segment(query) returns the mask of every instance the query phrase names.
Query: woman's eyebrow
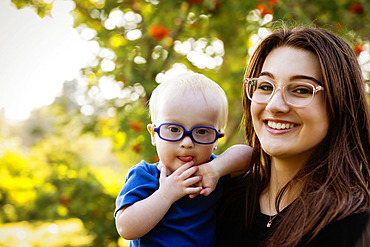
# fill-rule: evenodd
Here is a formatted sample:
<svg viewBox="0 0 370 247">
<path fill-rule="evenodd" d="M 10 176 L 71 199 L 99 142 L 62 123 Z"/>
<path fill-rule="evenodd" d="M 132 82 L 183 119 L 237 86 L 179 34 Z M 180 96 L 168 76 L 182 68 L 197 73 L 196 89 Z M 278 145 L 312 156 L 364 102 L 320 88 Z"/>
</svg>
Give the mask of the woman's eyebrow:
<svg viewBox="0 0 370 247">
<path fill-rule="evenodd" d="M 301 79 L 310 80 L 315 82 L 320 85 L 323 84 L 320 81 L 315 78 L 311 76 L 301 75 L 295 75 L 291 77 L 290 76 L 290 80 L 294 80 Z"/>
<path fill-rule="evenodd" d="M 290 77 L 290 81 L 301 79 L 310 80 L 317 83 L 317 84 L 321 85 L 322 83 L 318 80 L 315 78 L 311 76 L 303 75 L 294 75 Z M 273 74 L 269 72 L 268 72 L 264 71 L 266 72 L 262 72 L 258 75 L 261 76 L 267 76 L 273 79 L 275 78 Z"/>
<path fill-rule="evenodd" d="M 273 73 L 272 75 L 270 72 L 262 72 L 259 74 L 259 78 L 261 76 L 267 76 L 273 79 L 274 79 Z"/>
</svg>

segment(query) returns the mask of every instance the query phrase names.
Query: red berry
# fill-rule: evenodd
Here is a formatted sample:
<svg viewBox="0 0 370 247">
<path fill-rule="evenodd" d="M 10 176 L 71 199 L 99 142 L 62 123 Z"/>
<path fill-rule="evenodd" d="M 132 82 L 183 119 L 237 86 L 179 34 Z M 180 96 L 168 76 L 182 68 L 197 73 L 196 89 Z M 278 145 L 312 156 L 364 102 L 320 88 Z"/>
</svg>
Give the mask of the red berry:
<svg viewBox="0 0 370 247">
<path fill-rule="evenodd" d="M 160 40 L 164 38 L 169 34 L 170 30 L 163 26 L 159 25 L 154 25 L 150 27 L 149 30 L 150 35 L 155 39 Z"/>
</svg>

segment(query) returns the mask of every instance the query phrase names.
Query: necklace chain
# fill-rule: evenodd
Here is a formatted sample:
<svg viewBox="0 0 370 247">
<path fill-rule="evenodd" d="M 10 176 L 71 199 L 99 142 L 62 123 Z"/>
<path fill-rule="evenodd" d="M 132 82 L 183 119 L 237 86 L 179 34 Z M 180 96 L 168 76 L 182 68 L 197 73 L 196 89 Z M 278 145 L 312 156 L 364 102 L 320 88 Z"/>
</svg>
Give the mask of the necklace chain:
<svg viewBox="0 0 370 247">
<path fill-rule="evenodd" d="M 267 222 L 267 227 L 271 227 L 272 223 L 272 221 L 276 218 L 278 214 L 277 214 L 273 217 L 269 216 L 270 219 L 268 223 Z"/>
<path fill-rule="evenodd" d="M 269 219 L 270 219 L 267 224 L 268 229 L 270 226 L 271 228 L 272 222 L 278 215 L 277 213 L 276 215 L 272 217 L 273 216 L 269 215 Z M 269 208 L 270 210 L 270 204 L 271 206 L 270 199 L 270 193 L 268 189 L 268 194 Z M 270 212 L 271 214 L 271 209 Z"/>
</svg>

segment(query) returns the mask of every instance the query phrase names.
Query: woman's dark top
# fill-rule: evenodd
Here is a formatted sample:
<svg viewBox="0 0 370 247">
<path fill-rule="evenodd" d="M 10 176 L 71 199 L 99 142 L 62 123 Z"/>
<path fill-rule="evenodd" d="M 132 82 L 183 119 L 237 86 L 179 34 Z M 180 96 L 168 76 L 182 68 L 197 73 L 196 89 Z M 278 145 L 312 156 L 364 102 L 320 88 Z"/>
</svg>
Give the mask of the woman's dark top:
<svg viewBox="0 0 370 247">
<path fill-rule="evenodd" d="M 282 217 L 284 217 L 285 210 L 282 211 L 280 215 L 273 219 L 271 227 L 267 227 L 270 217 L 261 213 L 259 209 L 255 212 L 252 230 L 247 231 L 245 227 L 245 204 L 246 200 L 245 193 L 241 193 L 233 198 L 227 198 L 228 190 L 225 190 L 225 201 L 222 201 L 221 209 L 218 214 L 219 215 L 216 235 L 217 237 L 217 246 L 221 247 L 230 246 L 236 247 L 241 246 L 254 247 L 263 246 L 263 242 L 267 240 L 269 236 L 279 223 Z M 307 243 L 309 237 L 304 237 L 297 246 L 318 247 L 322 246 L 329 247 L 370 247 L 370 213 L 352 214 L 341 220 L 333 222 L 324 227 L 314 239 Z M 239 186 L 235 186 L 234 189 L 244 190 Z"/>
</svg>

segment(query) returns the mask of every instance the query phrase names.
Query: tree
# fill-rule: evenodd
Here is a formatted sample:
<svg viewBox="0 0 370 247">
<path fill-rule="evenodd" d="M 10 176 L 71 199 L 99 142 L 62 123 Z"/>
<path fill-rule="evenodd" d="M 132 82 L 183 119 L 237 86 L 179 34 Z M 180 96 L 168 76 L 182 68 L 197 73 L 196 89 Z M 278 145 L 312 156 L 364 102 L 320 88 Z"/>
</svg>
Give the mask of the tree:
<svg viewBox="0 0 370 247">
<path fill-rule="evenodd" d="M 243 72 L 255 42 L 269 31 L 276 24 L 273 22 L 316 25 L 330 30 L 338 34 L 351 44 L 357 55 L 369 53 L 370 34 L 370 2 L 365 0 L 303 0 L 298 2 L 291 0 L 255 0 L 243 1 L 209 0 L 71 0 L 74 4 L 73 14 L 76 28 L 83 35 L 88 31 L 91 35 L 88 40 L 99 43 L 100 48 L 96 64 L 82 70 L 89 85 L 84 91 L 86 104 L 81 107 L 76 103 L 74 82 L 66 82 L 63 94 L 50 106 L 36 110 L 28 121 L 32 134 L 29 143 L 33 148 L 33 152 L 42 154 L 48 167 L 48 175 L 47 183 L 59 192 L 49 195 L 47 190 L 40 189 L 34 199 L 39 208 L 47 203 L 66 210 L 65 216 L 80 217 L 91 232 L 98 228 L 96 242 L 98 246 L 117 237 L 113 229 L 105 224 L 113 224 L 112 214 L 109 210 L 113 198 L 111 193 L 107 193 L 87 167 L 88 161 L 84 160 L 80 148 L 71 148 L 71 143 L 95 138 L 110 139 L 112 143 L 112 150 L 125 167 L 134 165 L 133 160 L 144 159 L 149 162 L 156 161 L 155 151 L 145 127 L 149 121 L 146 103 L 156 85 L 175 70 L 190 69 L 204 74 L 220 84 L 227 94 L 229 101 L 229 123 L 225 132 L 227 137 L 221 139 L 218 151 L 222 151 L 232 144 L 244 142 L 243 133 L 238 129 L 242 117 L 241 94 Z M 50 15 L 53 3 L 46 3 L 42 0 L 11 0 L 19 8 L 30 6 L 41 16 Z M 118 86 L 119 96 L 102 101 L 95 98 L 94 92 L 99 91 L 102 83 L 111 83 Z M 24 166 L 27 162 L 22 158 L 7 156 L 8 167 L 12 167 L 12 163 Z M 11 197 L 10 189 L 0 182 L 1 202 Z M 24 210 L 21 206 L 17 211 L 35 215 L 38 208 Z M 72 178 L 60 171 L 67 168 L 78 175 Z M 0 218 L 9 221 L 15 214 L 0 214 Z M 83 205 L 87 205 L 85 214 L 77 212 Z M 367 68 L 364 73 L 369 84 L 370 72 Z M 96 204 L 94 198 L 104 198 Z M 42 212 L 53 214 L 56 210 Z M 96 208 L 104 203 L 104 207 Z"/>
<path fill-rule="evenodd" d="M 230 103 L 229 127 L 226 131 L 226 143 L 221 143 L 221 150 L 234 143 L 243 141 L 242 135 L 238 130 L 242 112 L 241 105 L 241 88 L 243 72 L 249 55 L 248 51 L 252 44 L 251 37 L 262 31 L 261 27 L 269 28 L 273 20 L 280 20 L 311 25 L 312 24 L 331 29 L 349 41 L 358 53 L 365 49 L 365 44 L 369 45 L 370 22 L 369 18 L 370 2 L 358 0 L 335 1 L 303 0 L 305 1 L 280 0 L 225 1 L 219 0 L 175 0 L 171 1 L 151 0 L 127 0 L 123 1 L 109 0 L 92 1 L 74 0 L 75 7 L 73 11 L 75 26 L 81 33 L 88 28 L 97 34 L 91 39 L 98 42 L 103 52 L 97 56 L 99 64 L 84 69 L 84 73 L 89 81 L 90 89 L 98 84 L 99 79 L 109 77 L 124 90 L 128 89 L 132 93 L 134 87 L 142 88 L 143 92 L 133 102 L 116 98 L 107 100 L 105 109 L 112 107 L 116 110 L 120 127 L 128 121 L 126 112 L 139 102 L 143 109 L 157 83 L 170 68 L 183 66 L 194 71 L 203 73 L 220 84 L 226 90 Z M 40 0 L 11 0 L 19 8 L 32 6 L 40 16 L 50 15 L 53 3 L 47 4 Z M 140 121 L 149 122 L 145 114 L 140 115 L 134 122 Z M 368 77 L 370 71 L 365 71 Z M 124 132 L 128 129 L 120 129 Z"/>
</svg>

